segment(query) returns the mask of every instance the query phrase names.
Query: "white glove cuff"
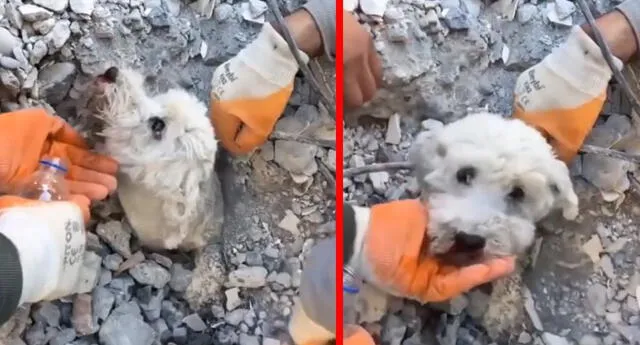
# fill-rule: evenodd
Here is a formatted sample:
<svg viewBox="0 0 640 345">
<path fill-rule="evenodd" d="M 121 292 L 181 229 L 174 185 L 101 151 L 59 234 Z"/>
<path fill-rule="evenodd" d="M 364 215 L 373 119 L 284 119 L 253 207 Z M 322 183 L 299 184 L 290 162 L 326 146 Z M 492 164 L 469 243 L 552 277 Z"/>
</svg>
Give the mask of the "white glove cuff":
<svg viewBox="0 0 640 345">
<path fill-rule="evenodd" d="M 282 87 L 290 83 L 293 79 L 299 68 L 298 64 L 289 47 L 286 41 L 269 23 L 265 23 L 261 31 L 255 40 L 246 47 L 238 54 L 240 59 L 250 68 L 267 80 Z M 304 52 L 297 50 L 306 65 L 310 59 Z"/>
<path fill-rule="evenodd" d="M 22 270 L 23 285 L 20 304 L 40 301 L 56 287 L 61 266 L 62 251 L 51 230 L 43 220 L 29 215 L 29 213 L 19 209 L 9 209 L 0 215 L 0 233 L 4 234 L 14 245 L 19 253 Z"/>
<path fill-rule="evenodd" d="M 578 26 L 574 26 L 569 36 L 565 42 L 544 59 L 542 63 L 547 65 L 551 70 L 575 89 L 594 97 L 601 94 L 611 78 L 612 72 L 602 54 L 598 45 Z M 623 66 L 622 61 L 615 57 L 613 57 L 616 67 L 620 70 Z"/>
</svg>

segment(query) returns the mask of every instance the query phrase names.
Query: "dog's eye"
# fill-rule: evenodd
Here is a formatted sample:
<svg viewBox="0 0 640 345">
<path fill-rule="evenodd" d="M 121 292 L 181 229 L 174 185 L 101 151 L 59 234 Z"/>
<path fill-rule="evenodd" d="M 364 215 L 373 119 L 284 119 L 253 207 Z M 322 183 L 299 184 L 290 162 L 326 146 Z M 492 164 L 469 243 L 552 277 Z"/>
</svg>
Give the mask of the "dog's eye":
<svg viewBox="0 0 640 345">
<path fill-rule="evenodd" d="M 516 186 L 515 188 L 514 186 L 508 195 L 508 197 L 515 201 L 521 201 L 524 199 L 525 195 L 524 190 L 520 187 Z"/>
<path fill-rule="evenodd" d="M 165 121 L 162 119 L 158 117 L 153 117 L 149 119 L 149 125 L 154 139 L 158 140 L 162 139 L 162 135 L 166 127 Z"/>
<path fill-rule="evenodd" d="M 460 183 L 466 185 L 470 185 L 472 180 L 475 178 L 476 174 L 476 170 L 474 167 L 468 166 L 469 167 L 464 167 L 460 169 L 456 172 L 456 180 Z"/>
</svg>

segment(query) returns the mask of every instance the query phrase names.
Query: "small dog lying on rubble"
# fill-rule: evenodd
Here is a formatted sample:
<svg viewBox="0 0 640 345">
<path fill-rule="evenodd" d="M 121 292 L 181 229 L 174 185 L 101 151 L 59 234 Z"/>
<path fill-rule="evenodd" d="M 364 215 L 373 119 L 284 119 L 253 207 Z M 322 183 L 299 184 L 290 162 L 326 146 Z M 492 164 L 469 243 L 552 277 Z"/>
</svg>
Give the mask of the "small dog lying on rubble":
<svg viewBox="0 0 640 345">
<path fill-rule="evenodd" d="M 388 285 L 384 280 L 402 277 L 402 273 L 384 272 L 394 255 L 371 254 L 375 248 L 375 227 L 394 227 L 403 241 L 411 241 L 404 238 L 422 238 L 423 244 L 409 244 L 445 265 L 457 267 L 483 262 L 488 259 L 525 254 L 534 242 L 536 224 L 555 209 L 560 209 L 567 220 L 578 216 L 578 197 L 574 191 L 567 166 L 556 157 L 551 147 L 537 130 L 516 119 L 508 119 L 496 114 L 476 113 L 437 129 L 419 133 L 408 154 L 421 190 L 421 205 L 403 210 L 425 214 L 416 217 L 419 221 L 399 219 L 402 215 L 392 211 L 378 211 L 376 226 L 375 206 L 371 208 L 353 208 L 352 215 L 355 231 L 348 240 L 345 229 L 345 243 L 354 243 L 349 262 L 361 270 L 366 282 L 383 293 L 425 301 L 441 300 L 453 288 L 443 281 L 428 292 L 420 294 L 412 291 L 419 283 L 414 279 L 422 279 L 440 269 L 436 264 L 421 270 L 428 275 L 402 279 L 411 286 L 406 294 Z M 521 279 L 522 263 L 513 274 L 495 281 L 487 308 L 480 321 L 494 340 L 516 334 L 515 330 L 525 323 Z M 404 223 L 418 231 L 420 226 L 426 233 L 425 237 L 404 234 L 400 228 Z M 414 257 L 406 257 L 397 264 L 399 269 L 415 269 Z M 371 296 L 371 305 L 376 305 L 376 296 Z M 369 256 L 363 265 L 363 255 Z M 384 220 L 389 217 L 396 220 Z"/>
<path fill-rule="evenodd" d="M 97 150 L 109 155 L 120 162 L 117 193 L 128 220 L 142 245 L 152 250 L 177 249 L 186 251 L 203 249 L 213 255 L 221 255 L 206 246 L 220 240 L 223 215 L 220 183 L 214 169 L 217 147 L 213 128 L 207 116 L 208 108 L 194 96 L 181 89 L 171 89 L 164 93 L 152 96 L 146 92 L 143 75 L 131 69 L 111 67 L 95 79 L 86 92 L 86 104 L 82 105 L 80 114 L 89 130 L 90 142 L 94 143 Z M 211 266 L 215 263 L 209 257 L 208 263 L 201 266 Z M 216 271 L 211 267 L 201 267 L 205 269 Z M 196 267 L 194 284 L 198 276 Z"/>
</svg>

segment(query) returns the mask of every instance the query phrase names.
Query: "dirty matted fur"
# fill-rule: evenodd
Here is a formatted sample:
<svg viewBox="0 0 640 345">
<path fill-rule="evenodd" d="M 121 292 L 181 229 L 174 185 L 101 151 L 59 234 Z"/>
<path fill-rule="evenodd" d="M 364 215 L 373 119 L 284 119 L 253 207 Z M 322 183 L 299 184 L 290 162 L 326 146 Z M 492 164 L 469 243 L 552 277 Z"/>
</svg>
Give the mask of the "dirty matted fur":
<svg viewBox="0 0 640 345">
<path fill-rule="evenodd" d="M 492 257 L 524 254 L 533 243 L 535 236 L 535 224 L 556 209 L 561 210 L 565 218 L 574 219 L 578 214 L 578 198 L 573 188 L 568 169 L 565 164 L 556 157 L 551 147 L 537 130 L 516 119 L 508 119 L 492 113 L 476 113 L 432 131 L 420 133 L 410 151 L 410 159 L 415 165 L 415 173 L 422 191 L 422 197 L 429 203 L 429 218 L 430 253 L 437 255 L 443 260 L 458 265 L 464 265 Z M 515 273 L 494 283 L 492 296 L 483 321 L 491 337 L 496 338 L 509 335 L 522 321 L 523 299 L 521 293 L 521 266 Z"/>
<path fill-rule="evenodd" d="M 111 67 L 89 86 L 83 112 L 97 149 L 120 162 L 117 193 L 128 220 L 142 245 L 153 250 L 165 249 L 199 250 L 193 281 L 187 292 L 189 302 L 197 307 L 213 297 L 224 280 L 224 269 L 218 261 L 222 262 L 218 246 L 221 238 L 223 211 L 220 183 L 214 169 L 217 147 L 214 131 L 207 115 L 208 108 L 193 95 L 181 89 L 171 89 L 161 94 L 151 95 L 145 88 L 143 75 L 131 69 Z"/>
</svg>

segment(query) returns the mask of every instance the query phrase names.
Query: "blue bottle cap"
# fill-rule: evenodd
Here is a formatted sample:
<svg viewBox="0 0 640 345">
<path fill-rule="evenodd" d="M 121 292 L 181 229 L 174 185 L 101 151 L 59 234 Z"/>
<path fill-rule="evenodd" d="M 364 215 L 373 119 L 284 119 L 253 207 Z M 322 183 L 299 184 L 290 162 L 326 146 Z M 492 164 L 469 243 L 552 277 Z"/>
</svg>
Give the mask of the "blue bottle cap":
<svg viewBox="0 0 640 345">
<path fill-rule="evenodd" d="M 61 163 L 57 163 L 60 161 L 56 159 L 55 162 L 54 162 L 47 160 L 40 160 L 39 163 L 47 166 L 52 167 L 58 170 L 66 173 L 67 171 L 66 167 L 64 167 Z"/>
</svg>

